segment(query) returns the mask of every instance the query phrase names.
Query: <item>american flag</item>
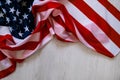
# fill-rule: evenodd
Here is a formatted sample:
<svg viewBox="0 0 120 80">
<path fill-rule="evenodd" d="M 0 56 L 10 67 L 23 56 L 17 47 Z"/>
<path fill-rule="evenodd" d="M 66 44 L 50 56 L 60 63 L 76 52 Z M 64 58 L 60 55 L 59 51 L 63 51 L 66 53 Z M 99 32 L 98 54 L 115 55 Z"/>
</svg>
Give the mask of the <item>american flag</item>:
<svg viewBox="0 0 120 80">
<path fill-rule="evenodd" d="M 106 0 L 27 0 L 1 0 L 0 3 L 0 39 L 0 78 L 2 78 L 8 75 L 14 71 L 16 67 L 16 62 L 20 62 L 28 57 L 33 54 L 37 50 L 44 46 L 47 43 L 52 39 L 53 35 L 56 35 L 57 38 L 62 41 L 71 42 L 81 42 L 86 46 L 93 50 L 105 55 L 109 57 L 113 57 L 117 55 L 120 51 L 120 12 L 110 1 Z"/>
</svg>

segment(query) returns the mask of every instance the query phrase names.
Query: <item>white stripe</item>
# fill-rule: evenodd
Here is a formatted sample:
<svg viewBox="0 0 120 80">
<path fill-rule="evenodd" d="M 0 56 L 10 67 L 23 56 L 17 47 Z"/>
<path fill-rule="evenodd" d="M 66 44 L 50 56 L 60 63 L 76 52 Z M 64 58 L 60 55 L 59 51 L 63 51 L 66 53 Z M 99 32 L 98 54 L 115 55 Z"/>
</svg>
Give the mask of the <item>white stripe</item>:
<svg viewBox="0 0 120 80">
<path fill-rule="evenodd" d="M 17 42 L 17 44 L 13 45 L 7 44 L 8 46 L 12 48 L 21 46 L 22 45 L 26 43 L 26 42 L 35 41 L 33 42 L 38 42 L 40 38 L 40 32 L 39 32 L 32 34 L 26 37 L 26 38 L 20 41 L 21 40 L 14 38 L 15 42 Z M 21 42 L 16 41 L 18 40 Z M 37 36 L 37 37 L 36 38 L 36 36 Z"/>
<path fill-rule="evenodd" d="M 41 43 L 38 45 L 38 49 L 42 48 L 42 47 L 50 41 L 53 37 L 53 35 L 51 34 L 47 34 L 49 35 L 45 36 Z"/>
<path fill-rule="evenodd" d="M 10 34 L 9 27 L 7 26 L 0 26 L 0 35 L 5 35 Z"/>
<path fill-rule="evenodd" d="M 120 21 L 115 18 L 103 5 L 98 2 L 98 0 L 84 0 L 84 2 L 86 2 L 94 11 L 95 9 L 95 12 L 101 16 L 105 21 L 106 19 L 106 23 L 107 21 L 115 31 L 120 34 Z"/>
<path fill-rule="evenodd" d="M 58 2 L 55 0 L 34 0 L 33 5 L 37 5 L 42 6 L 46 4 L 46 3 L 53 2 Z"/>
<path fill-rule="evenodd" d="M 44 21 L 44 20 L 48 19 L 48 18 L 52 12 L 54 8 L 50 8 L 52 9 L 48 9 L 48 10 L 36 13 L 36 27 L 40 21 Z"/>
<path fill-rule="evenodd" d="M 64 22 L 65 22 L 64 15 L 63 17 L 62 11 L 61 11 L 58 9 L 54 9 L 53 13 L 52 14 L 54 17 L 59 16 L 61 17 Z"/>
<path fill-rule="evenodd" d="M 7 58 L 5 60 L 4 58 L 1 62 L 0 60 L 0 71 L 4 70 L 10 67 L 11 65 L 12 67 L 12 65 L 11 61 Z"/>
<path fill-rule="evenodd" d="M 118 9 L 119 12 L 120 10 L 120 0 L 108 0 L 108 2 L 110 2 L 114 7 Z"/>
<path fill-rule="evenodd" d="M 108 50 L 115 56 L 120 52 L 120 48 L 119 48 L 116 46 L 115 45 L 110 39 L 108 43 L 103 43 L 104 47 Z"/>
<path fill-rule="evenodd" d="M 100 41 L 102 45 L 114 55 L 115 55 L 120 51 L 120 47 L 119 49 L 108 37 L 99 27 L 88 18 L 79 10 L 72 4 L 69 2 L 68 2 L 66 7 L 70 14 L 81 24 L 93 34 L 98 40 L 99 41 Z M 108 42 L 103 42 L 102 38 L 103 40 L 104 38 L 108 39 Z M 91 31 L 94 29 L 98 30 L 96 31 L 98 32 Z M 105 36 L 98 37 L 98 35 L 102 35 L 101 34 Z"/>
<path fill-rule="evenodd" d="M 48 19 L 48 18 L 54 9 L 55 8 L 51 8 L 45 11 L 39 12 L 39 15 L 36 17 L 40 17 L 41 19 L 37 21 L 45 20 Z"/>
<path fill-rule="evenodd" d="M 5 49 L 1 49 L 2 52 L 9 58 L 20 59 L 24 59 L 35 53 L 35 51 L 36 51 L 41 48 L 46 44 L 53 38 L 53 34 L 47 34 L 49 35 L 45 36 L 41 43 L 38 44 L 35 49 L 31 50 L 22 50 L 12 51 Z M 50 27 L 50 29 L 51 29 L 51 28 Z M 12 54 L 13 53 L 15 54 Z"/>
<path fill-rule="evenodd" d="M 59 24 L 54 20 L 53 19 L 54 29 L 55 33 L 60 37 L 65 40 L 73 42 L 78 42 L 78 41 L 75 36 L 71 33 L 66 31 L 64 27 Z"/>
<path fill-rule="evenodd" d="M 87 17 L 82 15 L 85 15 L 77 9 L 74 5 L 66 0 L 67 1 L 62 2 L 62 3 L 66 8 L 71 15 L 73 17 L 78 21 L 83 21 L 83 23 L 86 21 L 84 21 L 86 18 Z M 76 29 L 76 34 L 79 39 L 83 44 L 92 49 L 95 50 L 90 44 L 89 46 L 89 44 L 82 36 L 79 32 L 76 26 L 77 25 L 74 25 L 75 31 Z"/>
<path fill-rule="evenodd" d="M 109 40 L 109 38 L 97 25 L 93 23 L 89 23 L 88 25 L 82 25 L 87 27 L 85 28 L 88 29 L 96 38 L 107 50 L 111 52 L 114 56 L 118 54 L 120 50 L 120 48 L 114 44 L 111 40 L 110 38 Z"/>
<path fill-rule="evenodd" d="M 77 37 L 78 37 L 81 42 L 89 48 L 93 50 L 96 50 L 90 45 L 89 44 L 82 36 L 79 32 L 76 26 L 77 25 L 74 25 Z"/>
</svg>

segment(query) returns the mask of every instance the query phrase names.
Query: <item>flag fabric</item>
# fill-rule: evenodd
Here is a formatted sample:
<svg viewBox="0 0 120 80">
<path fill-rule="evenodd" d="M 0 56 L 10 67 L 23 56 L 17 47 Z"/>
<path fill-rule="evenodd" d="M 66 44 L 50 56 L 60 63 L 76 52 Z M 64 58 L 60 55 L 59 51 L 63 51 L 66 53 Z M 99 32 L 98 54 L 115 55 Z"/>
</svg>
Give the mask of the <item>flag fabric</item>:
<svg viewBox="0 0 120 80">
<path fill-rule="evenodd" d="M 113 5 L 107 0 L 54 0 L 5 0 L 1 0 L 0 3 L 0 78 L 2 78 L 8 75 L 14 71 L 16 67 L 16 62 L 21 62 L 25 59 L 31 55 L 35 53 L 35 51 L 41 48 L 42 47 L 52 39 L 53 35 L 56 35 L 57 38 L 62 41 L 69 42 L 81 42 L 86 46 L 93 50 L 98 52 L 109 57 L 113 57 L 117 55 L 120 51 L 120 11 Z"/>
<path fill-rule="evenodd" d="M 28 0 L 30 1 L 24 0 L 20 1 L 22 0 L 1 0 L 0 3 L 1 7 L 0 8 L 1 13 L 0 11 L 0 25 L 4 26 L 8 26 L 11 33 L 14 37 L 18 38 L 23 39 L 30 34 L 31 34 L 31 33 L 34 28 L 34 20 L 31 10 L 32 10 L 32 6 L 33 0 Z"/>
</svg>

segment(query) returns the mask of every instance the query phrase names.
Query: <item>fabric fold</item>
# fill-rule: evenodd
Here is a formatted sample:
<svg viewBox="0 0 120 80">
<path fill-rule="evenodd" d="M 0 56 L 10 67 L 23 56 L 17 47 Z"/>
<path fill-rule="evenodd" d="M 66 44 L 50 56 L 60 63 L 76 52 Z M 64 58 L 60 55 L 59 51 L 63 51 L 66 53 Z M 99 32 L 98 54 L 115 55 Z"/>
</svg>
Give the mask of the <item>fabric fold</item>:
<svg viewBox="0 0 120 80">
<path fill-rule="evenodd" d="M 0 67 L 0 78 L 2 78 L 8 75 L 14 71 L 16 67 L 16 63 L 21 62 L 33 54 L 39 49 L 40 49 L 48 43 L 53 37 L 55 35 L 59 40 L 67 42 L 81 42 L 86 46 L 91 49 L 109 57 L 113 57 L 117 55 L 120 51 L 120 37 L 119 33 L 120 33 L 119 27 L 118 29 L 120 23 L 118 19 L 117 18 L 119 17 L 114 17 L 113 13 L 109 12 L 110 8 L 108 11 L 104 6 L 106 6 L 99 3 L 103 3 L 102 2 L 98 0 L 94 0 L 94 3 L 92 3 L 88 0 L 80 0 L 82 1 L 74 0 L 30 0 L 30 3 L 26 3 L 28 2 L 24 0 L 20 0 L 15 1 L 13 0 L 13 3 L 17 3 L 15 5 L 11 5 L 12 1 L 10 0 L 7 3 L 7 0 L 0 3 L 4 3 L 2 5 L 0 9 L 1 10 L 0 14 Z M 10 14 L 6 14 L 5 12 L 5 8 L 6 6 L 10 6 L 9 10 L 7 9 L 6 11 L 10 10 Z M 108 14 L 103 14 L 99 11 L 96 10 L 98 9 L 93 7 L 97 6 L 103 11 Z M 20 10 L 19 10 L 14 7 L 20 7 Z M 114 23 L 111 23 L 112 19 L 114 19 Z M 22 12 L 27 9 L 27 12 Z M 1 24 L 2 22 L 7 24 L 4 24 L 6 25 Z M 15 21 L 18 19 L 19 23 Z M 118 10 L 116 15 L 119 14 Z M 112 9 L 115 8 L 112 5 Z M 22 6 L 20 6 L 16 5 L 18 4 Z M 22 8 L 26 8 L 24 9 L 22 11 Z M 20 12 L 21 16 L 19 17 Z M 4 18 L 7 16 L 7 19 Z M 15 15 L 17 15 L 16 19 Z M 7 23 L 11 21 L 11 23 Z M 6 1 L 7 4 L 5 4 Z M 26 5 L 29 4 L 29 6 Z"/>
</svg>

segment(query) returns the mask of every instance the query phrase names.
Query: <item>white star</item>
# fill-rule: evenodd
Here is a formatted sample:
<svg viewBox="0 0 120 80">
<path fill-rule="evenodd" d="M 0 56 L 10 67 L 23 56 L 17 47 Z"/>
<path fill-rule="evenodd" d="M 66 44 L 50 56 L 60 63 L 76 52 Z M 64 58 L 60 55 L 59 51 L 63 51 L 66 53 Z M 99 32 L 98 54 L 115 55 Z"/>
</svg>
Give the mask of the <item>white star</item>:
<svg viewBox="0 0 120 80">
<path fill-rule="evenodd" d="M 18 17 L 20 13 L 17 9 L 16 14 Z"/>
<path fill-rule="evenodd" d="M 22 4 L 22 6 L 27 6 L 27 2 L 23 1 Z"/>
<path fill-rule="evenodd" d="M 0 2 L 0 7 L 2 4 L 0 0 Z"/>
<path fill-rule="evenodd" d="M 29 19 L 29 24 L 31 22 Z"/>
<path fill-rule="evenodd" d="M 0 12 L 0 17 L 4 17 L 2 12 Z"/>
<path fill-rule="evenodd" d="M 22 38 L 23 34 L 24 33 L 19 32 L 19 34 L 18 32 L 19 36 L 21 36 Z"/>
<path fill-rule="evenodd" d="M 28 27 L 27 26 L 23 29 L 25 29 L 25 31 L 29 31 Z"/>
<path fill-rule="evenodd" d="M 6 4 L 10 5 L 11 1 L 10 0 L 6 0 Z"/>
<path fill-rule="evenodd" d="M 30 12 L 32 9 L 31 5 L 28 9 L 29 9 Z"/>
<path fill-rule="evenodd" d="M 20 22 L 18 23 L 22 24 L 22 19 L 19 19 Z"/>
<path fill-rule="evenodd" d="M 11 32 L 13 31 L 12 27 L 9 28 Z"/>
<path fill-rule="evenodd" d="M 6 13 L 6 10 L 2 8 L 3 12 Z"/>
<path fill-rule="evenodd" d="M 13 17 L 13 21 L 16 21 L 17 20 L 15 16 Z"/>
<path fill-rule="evenodd" d="M 11 20 L 7 17 L 6 16 L 6 20 L 9 24 L 10 21 Z"/>
<path fill-rule="evenodd" d="M 12 9 L 11 7 L 9 12 L 14 13 L 15 10 L 13 6 Z"/>
<path fill-rule="evenodd" d="M 27 13 L 26 15 L 25 13 L 23 16 L 24 19 L 27 19 L 28 17 Z"/>
</svg>

